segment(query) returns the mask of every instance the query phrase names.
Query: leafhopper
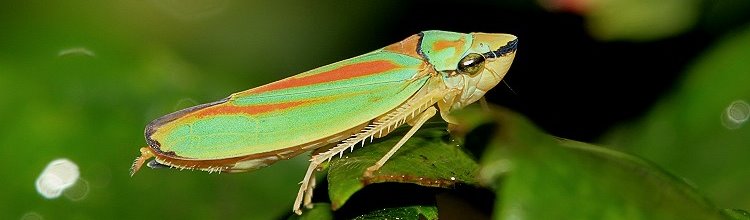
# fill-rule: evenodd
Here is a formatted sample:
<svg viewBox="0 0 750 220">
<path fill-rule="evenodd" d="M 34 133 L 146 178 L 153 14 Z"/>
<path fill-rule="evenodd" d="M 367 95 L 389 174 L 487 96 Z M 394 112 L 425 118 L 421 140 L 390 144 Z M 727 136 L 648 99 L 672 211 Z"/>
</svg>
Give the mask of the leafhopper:
<svg viewBox="0 0 750 220">
<path fill-rule="evenodd" d="M 447 123 L 456 124 L 448 113 L 478 100 L 489 90 L 498 84 L 509 70 L 517 48 L 517 38 L 509 34 L 473 33 L 468 34 L 433 30 L 419 33 L 375 51 L 318 68 L 255 88 L 235 93 L 221 100 L 188 108 L 161 117 L 146 125 L 145 136 L 148 146 L 140 149 L 141 154 L 131 166 L 131 176 L 149 159 L 148 167 L 166 167 L 213 172 L 238 172 L 259 169 L 282 159 L 287 159 L 304 152 L 319 149 L 312 156 L 293 207 L 293 212 L 300 214 L 302 205 L 310 208 L 315 179 L 313 173 L 320 164 L 357 146 L 384 136 L 403 124 L 410 124 L 411 128 L 390 151 L 368 169 L 363 175 L 372 175 L 429 119 L 438 113 Z"/>
</svg>

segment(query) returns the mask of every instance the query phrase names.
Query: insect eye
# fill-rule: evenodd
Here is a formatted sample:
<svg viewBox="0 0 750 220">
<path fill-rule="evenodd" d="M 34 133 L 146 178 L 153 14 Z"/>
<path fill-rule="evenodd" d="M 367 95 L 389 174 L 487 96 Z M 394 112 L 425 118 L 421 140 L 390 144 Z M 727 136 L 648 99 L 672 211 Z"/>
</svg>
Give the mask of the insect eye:
<svg viewBox="0 0 750 220">
<path fill-rule="evenodd" d="M 484 67 L 485 57 L 479 54 L 475 53 L 471 53 L 462 58 L 458 64 L 457 68 L 458 72 L 464 74 L 475 75 L 481 71 Z"/>
</svg>

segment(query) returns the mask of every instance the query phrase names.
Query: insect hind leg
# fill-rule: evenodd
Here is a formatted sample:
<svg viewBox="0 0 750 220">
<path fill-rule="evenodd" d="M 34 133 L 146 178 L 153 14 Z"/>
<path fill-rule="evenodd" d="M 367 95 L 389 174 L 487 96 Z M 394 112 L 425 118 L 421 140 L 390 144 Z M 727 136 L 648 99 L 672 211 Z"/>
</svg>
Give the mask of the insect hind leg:
<svg viewBox="0 0 750 220">
<path fill-rule="evenodd" d="M 315 178 L 314 173 L 317 168 L 321 163 L 314 156 L 311 160 L 310 164 L 304 178 L 300 183 L 301 185 L 299 189 L 298 193 L 293 206 L 293 212 L 300 216 L 302 212 L 301 208 L 303 204 L 304 199 L 304 206 L 308 208 L 312 208 L 311 202 L 312 198 L 312 192 L 315 185 Z"/>
</svg>

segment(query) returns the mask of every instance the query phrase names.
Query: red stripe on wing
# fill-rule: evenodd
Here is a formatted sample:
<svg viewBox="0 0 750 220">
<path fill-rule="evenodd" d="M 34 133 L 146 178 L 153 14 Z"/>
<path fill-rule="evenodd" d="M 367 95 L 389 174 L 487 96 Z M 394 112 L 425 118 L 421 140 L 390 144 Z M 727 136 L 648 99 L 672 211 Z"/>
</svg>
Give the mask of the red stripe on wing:
<svg viewBox="0 0 750 220">
<path fill-rule="evenodd" d="M 254 115 L 259 114 L 283 110 L 296 107 L 312 102 L 311 100 L 306 101 L 296 101 L 280 103 L 268 104 L 256 105 L 240 106 L 230 105 L 232 104 L 212 106 L 201 110 L 194 114 L 198 117 L 204 117 L 216 115 L 246 114 Z"/>
<path fill-rule="evenodd" d="M 299 77 L 291 77 L 243 92 L 249 94 L 253 94 L 289 88 L 311 85 L 321 83 L 330 82 L 381 73 L 398 68 L 400 66 L 390 61 L 383 60 L 356 63 L 344 66 L 331 70 L 307 76 Z"/>
</svg>

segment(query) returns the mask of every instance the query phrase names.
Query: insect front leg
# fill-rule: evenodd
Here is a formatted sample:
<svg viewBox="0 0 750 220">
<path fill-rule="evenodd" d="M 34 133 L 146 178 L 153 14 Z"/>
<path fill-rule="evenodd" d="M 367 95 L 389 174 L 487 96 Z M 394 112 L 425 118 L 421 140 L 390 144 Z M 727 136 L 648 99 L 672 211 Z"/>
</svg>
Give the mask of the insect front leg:
<svg viewBox="0 0 750 220">
<path fill-rule="evenodd" d="M 456 96 L 458 93 L 458 91 L 454 91 L 445 96 L 448 98 L 445 98 L 437 103 L 438 107 L 440 110 L 440 114 L 442 119 L 448 123 L 448 124 L 447 128 L 448 132 L 453 134 L 455 131 L 459 129 L 458 123 L 459 124 L 457 119 L 449 114 L 453 104 L 456 100 Z"/>
<path fill-rule="evenodd" d="M 372 166 L 368 167 L 365 172 L 364 176 L 368 177 L 372 176 L 373 172 L 374 172 L 381 168 L 388 159 L 416 132 L 423 124 L 437 113 L 437 109 L 433 106 L 431 106 L 416 117 L 414 121 L 414 125 L 412 127 L 407 133 L 391 150 Z"/>
</svg>

